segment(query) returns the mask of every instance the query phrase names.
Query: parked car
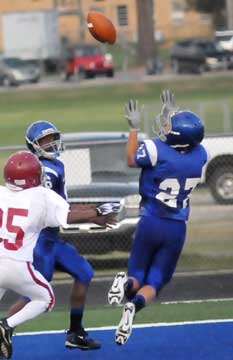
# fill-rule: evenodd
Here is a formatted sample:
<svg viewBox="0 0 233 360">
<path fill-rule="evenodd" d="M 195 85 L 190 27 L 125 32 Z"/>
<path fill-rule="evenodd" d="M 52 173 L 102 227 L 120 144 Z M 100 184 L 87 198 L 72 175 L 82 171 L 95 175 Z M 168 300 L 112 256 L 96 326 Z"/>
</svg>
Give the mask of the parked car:
<svg viewBox="0 0 233 360">
<path fill-rule="evenodd" d="M 25 61 L 18 58 L 10 57 L 0 57 L 0 83 L 4 86 L 16 86 L 25 83 L 37 83 L 40 79 L 41 74 L 39 65 L 35 63 L 29 63 Z"/>
<path fill-rule="evenodd" d="M 108 77 L 114 77 L 114 69 L 113 58 L 110 53 L 105 53 L 100 46 L 92 45 L 79 45 L 69 50 L 63 65 L 62 72 L 62 76 L 63 80 L 69 80 L 73 75 L 77 75 L 86 78 L 93 78 L 97 75 L 104 75 Z"/>
<path fill-rule="evenodd" d="M 233 54 L 233 30 L 227 30 L 225 31 L 216 31 L 215 36 L 216 41 L 222 46 L 222 48 L 232 52 Z"/>
<path fill-rule="evenodd" d="M 207 71 L 221 69 L 229 69 L 232 58 L 231 60 L 231 55 L 228 51 L 224 49 L 215 41 L 203 39 L 198 39 L 192 38 L 179 41 L 172 47 L 171 52 L 171 62 L 174 72 L 179 73 L 186 73 L 184 72 L 193 73 L 202 73 L 203 71 Z"/>
</svg>

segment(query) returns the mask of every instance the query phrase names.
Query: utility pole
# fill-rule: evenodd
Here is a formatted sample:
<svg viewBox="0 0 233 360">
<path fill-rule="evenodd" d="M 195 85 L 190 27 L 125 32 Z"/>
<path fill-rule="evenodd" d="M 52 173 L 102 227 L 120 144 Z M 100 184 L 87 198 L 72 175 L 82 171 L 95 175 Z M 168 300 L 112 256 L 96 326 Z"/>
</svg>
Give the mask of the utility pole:
<svg viewBox="0 0 233 360">
<path fill-rule="evenodd" d="M 231 0 L 226 0 L 226 8 L 227 24 L 228 30 L 233 30 L 233 1 Z"/>
<path fill-rule="evenodd" d="M 154 12 L 154 0 L 136 0 L 137 12 L 138 34 L 138 51 L 139 59 L 141 63 L 147 65 L 155 60 L 156 56 L 156 45 L 154 37 L 154 20 L 153 16 Z"/>
<path fill-rule="evenodd" d="M 83 11 L 82 4 L 82 0 L 76 0 L 77 2 L 77 10 L 80 21 L 80 27 L 79 32 L 80 42 L 83 43 L 85 42 L 85 34 L 86 20 Z"/>
</svg>

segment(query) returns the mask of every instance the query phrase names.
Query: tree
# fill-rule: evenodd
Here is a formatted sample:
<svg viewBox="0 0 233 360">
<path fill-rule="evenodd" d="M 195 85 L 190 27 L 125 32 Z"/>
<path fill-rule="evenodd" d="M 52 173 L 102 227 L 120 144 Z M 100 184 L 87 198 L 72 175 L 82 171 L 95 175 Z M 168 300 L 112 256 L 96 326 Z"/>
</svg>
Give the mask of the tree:
<svg viewBox="0 0 233 360">
<path fill-rule="evenodd" d="M 147 65 L 149 61 L 155 60 L 156 56 L 156 46 L 154 36 L 154 21 L 153 17 L 154 13 L 154 0 L 136 0 L 137 8 L 137 12 L 138 34 L 138 57 L 141 64 Z"/>
<path fill-rule="evenodd" d="M 213 22 L 216 28 L 224 26 L 226 21 L 225 18 L 225 14 L 226 4 L 225 0 L 186 0 L 187 3 L 189 7 L 203 13 L 208 13 L 212 14 L 213 20 Z"/>
</svg>

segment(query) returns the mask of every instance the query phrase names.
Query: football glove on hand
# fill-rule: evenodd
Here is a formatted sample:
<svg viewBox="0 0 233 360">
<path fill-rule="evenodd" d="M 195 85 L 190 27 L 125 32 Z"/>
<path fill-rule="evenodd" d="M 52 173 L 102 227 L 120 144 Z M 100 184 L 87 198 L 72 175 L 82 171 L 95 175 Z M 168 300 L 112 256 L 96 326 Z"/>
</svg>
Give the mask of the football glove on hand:
<svg viewBox="0 0 233 360">
<path fill-rule="evenodd" d="M 160 115 L 165 121 L 169 120 L 171 114 L 177 111 L 178 111 L 178 107 L 176 105 L 175 101 L 175 97 L 173 93 L 169 90 L 164 90 L 160 96 L 160 97 L 162 104 L 162 109 Z"/>
<path fill-rule="evenodd" d="M 119 212 L 120 208 L 120 204 L 118 203 L 105 203 L 97 207 L 96 208 L 96 209 L 98 216 L 104 216 L 110 214 L 117 214 Z"/>
<path fill-rule="evenodd" d="M 127 119 L 129 126 L 131 130 L 140 130 L 141 114 L 141 113 L 138 106 L 138 101 L 136 100 L 132 100 L 132 99 L 126 104 L 125 105 L 125 118 Z"/>
</svg>

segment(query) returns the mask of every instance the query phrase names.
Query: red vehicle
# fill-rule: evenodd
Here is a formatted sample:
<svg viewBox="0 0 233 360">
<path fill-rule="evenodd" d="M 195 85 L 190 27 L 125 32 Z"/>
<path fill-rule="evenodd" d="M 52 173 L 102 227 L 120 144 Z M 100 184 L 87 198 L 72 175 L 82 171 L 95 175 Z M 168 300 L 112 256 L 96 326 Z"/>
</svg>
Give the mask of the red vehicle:
<svg viewBox="0 0 233 360">
<path fill-rule="evenodd" d="M 112 55 L 108 53 L 104 53 L 100 47 L 93 45 L 79 45 L 70 51 L 69 56 L 67 57 L 63 71 L 63 76 L 64 80 L 69 80 L 73 75 L 77 75 L 86 78 L 93 78 L 97 75 L 104 75 L 108 77 L 114 77 L 114 67 Z"/>
</svg>

